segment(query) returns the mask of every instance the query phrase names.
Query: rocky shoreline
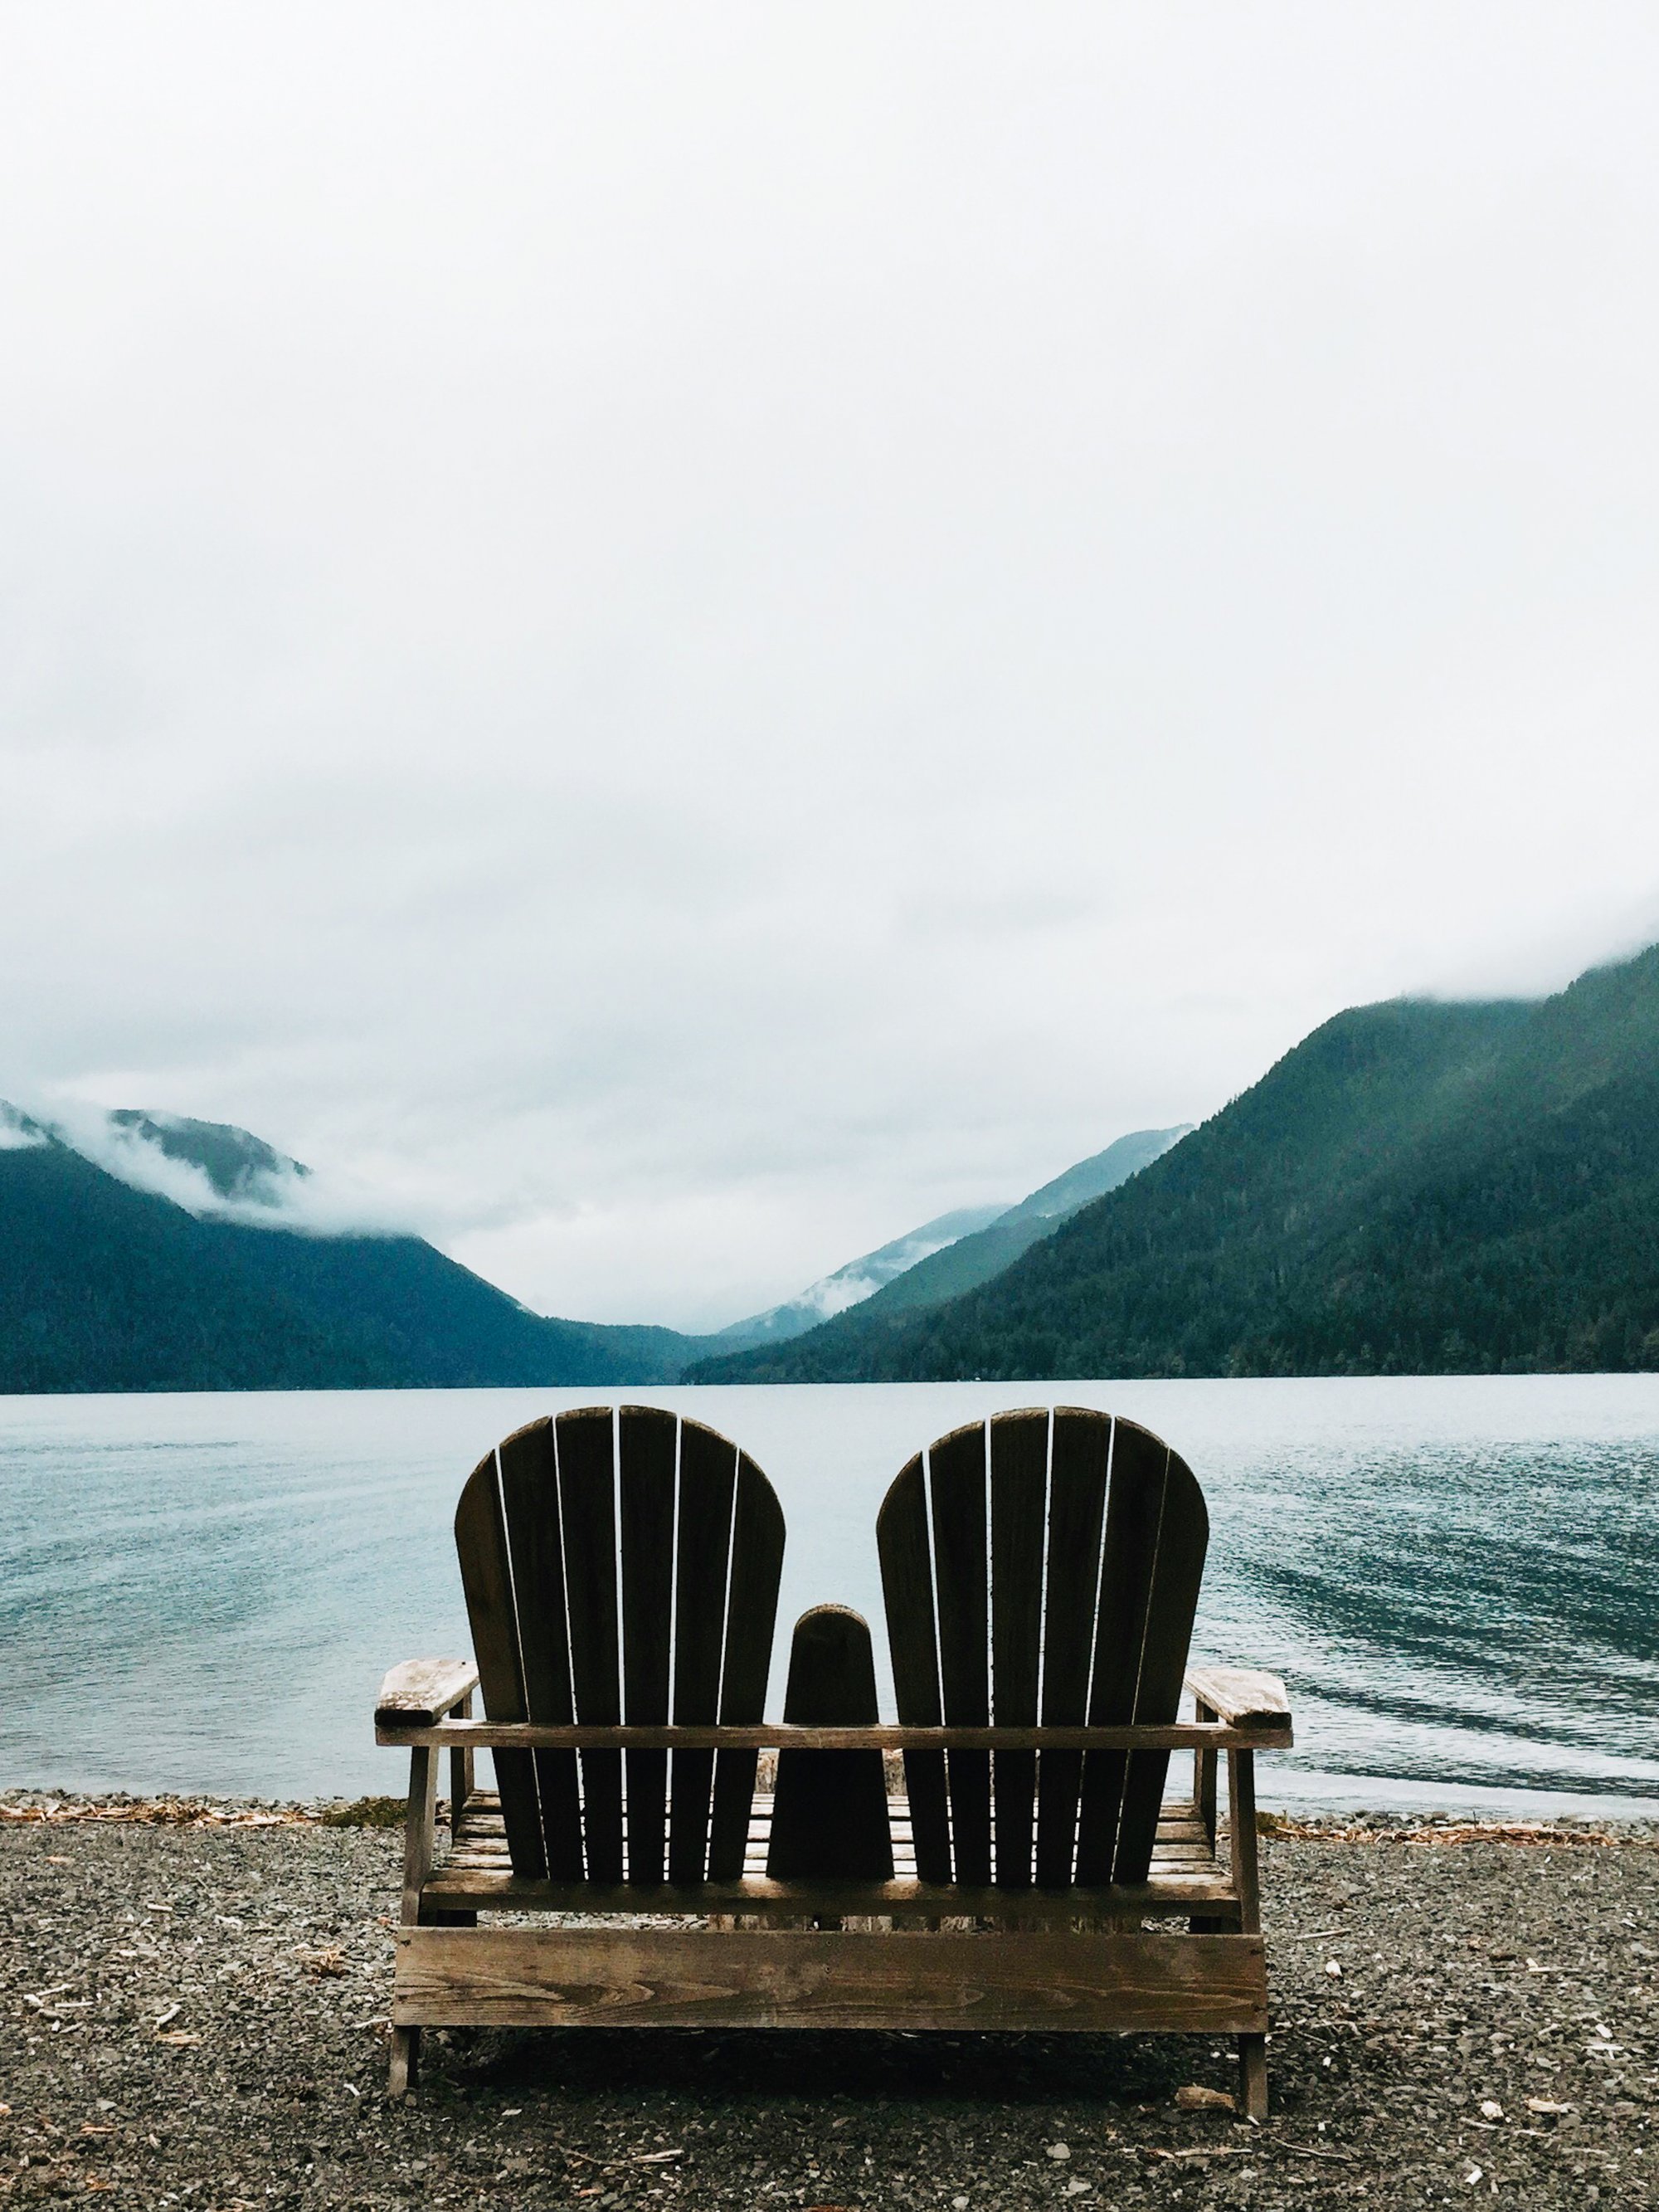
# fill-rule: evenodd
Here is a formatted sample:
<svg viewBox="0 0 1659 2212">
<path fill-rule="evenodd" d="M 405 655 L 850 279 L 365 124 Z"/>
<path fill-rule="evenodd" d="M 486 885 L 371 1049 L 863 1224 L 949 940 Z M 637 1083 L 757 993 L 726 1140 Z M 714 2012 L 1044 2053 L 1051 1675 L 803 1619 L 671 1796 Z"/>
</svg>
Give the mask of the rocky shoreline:
<svg viewBox="0 0 1659 2212">
<path fill-rule="evenodd" d="M 0 1802 L 0 2192 L 21 2203 L 58 2197 L 224 2211 L 271 2205 L 617 2207 L 939 2207 L 956 2212 L 1011 2204 L 1416 2205 L 1504 2196 L 1531 2208 L 1659 2202 L 1659 1832 L 1641 1826 L 1498 1828 L 1455 1820 L 1264 1823 L 1264 1884 L 1273 1996 L 1273 2118 L 1258 2130 L 1189 2091 L 1231 2091 L 1231 2052 L 1205 2038 L 1077 2039 L 730 2034 L 684 2031 L 429 2034 L 421 2098 L 400 2108 L 384 2100 L 385 2029 L 398 1848 L 391 1801 L 306 1808 L 224 1801 L 82 1800 L 35 1794 Z"/>
</svg>

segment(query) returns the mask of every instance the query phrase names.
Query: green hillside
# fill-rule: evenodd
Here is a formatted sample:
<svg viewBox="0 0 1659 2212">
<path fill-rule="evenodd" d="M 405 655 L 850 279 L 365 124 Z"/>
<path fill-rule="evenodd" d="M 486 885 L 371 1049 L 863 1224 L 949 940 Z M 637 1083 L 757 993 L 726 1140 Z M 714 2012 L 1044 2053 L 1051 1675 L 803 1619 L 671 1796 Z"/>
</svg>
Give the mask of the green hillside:
<svg viewBox="0 0 1659 2212">
<path fill-rule="evenodd" d="M 833 1380 L 1485 1371 L 1659 1367 L 1659 947 L 1539 1003 L 1438 1004 L 1401 1001 L 1348 1011 L 1321 1027 L 1224 1111 L 1121 1188 L 1086 1207 L 982 1288 L 918 1316 L 860 1309 L 765 1357 L 765 1380 Z M 763 1379 L 751 1355 L 718 1363 L 723 1379 Z"/>
<path fill-rule="evenodd" d="M 316 1236 L 197 1218 L 167 1199 L 129 1187 L 57 1140 L 0 1147 L 0 1393 L 537 1384 L 613 1386 L 671 1380 L 702 1344 L 665 1329 L 617 1328 L 541 1319 L 416 1237 Z"/>
<path fill-rule="evenodd" d="M 994 1279 L 1038 1241 L 1052 1235 L 1063 1219 L 1136 1174 L 1189 1132 L 1188 1124 L 1169 1129 L 1136 1131 L 1069 1169 L 982 1229 L 967 1236 L 908 1269 L 866 1303 L 860 1311 L 888 1316 L 939 1305 Z"/>
<path fill-rule="evenodd" d="M 915 1262 L 866 1299 L 811 1333 L 812 1375 L 799 1375 L 789 1354 L 805 1338 L 799 1328 L 787 1350 L 781 1340 L 763 1346 L 751 1343 L 735 1354 L 717 1350 L 687 1370 L 686 1379 L 698 1382 L 830 1379 L 830 1368 L 859 1354 L 851 1348 L 879 1337 L 906 1318 L 951 1300 L 999 1275 L 1083 1205 L 1127 1181 L 1189 1133 L 1188 1124 L 1169 1128 L 1132 1132 L 1098 1153 L 1069 1168 L 988 1224 Z"/>
</svg>

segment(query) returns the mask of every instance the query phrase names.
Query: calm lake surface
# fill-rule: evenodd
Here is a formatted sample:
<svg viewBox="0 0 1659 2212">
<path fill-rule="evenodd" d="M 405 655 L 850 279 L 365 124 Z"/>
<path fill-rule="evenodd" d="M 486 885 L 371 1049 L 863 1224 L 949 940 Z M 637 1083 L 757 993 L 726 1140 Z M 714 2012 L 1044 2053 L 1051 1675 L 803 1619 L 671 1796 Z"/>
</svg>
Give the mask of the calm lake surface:
<svg viewBox="0 0 1659 2212">
<path fill-rule="evenodd" d="M 663 1389 L 625 1395 L 688 1413 L 739 1440 L 775 1481 L 789 1525 L 779 1635 L 809 1602 L 838 1599 L 866 1612 L 883 1646 L 873 1519 L 886 1484 L 915 1449 L 962 1422 L 1018 1404 L 1080 1403 L 1130 1414 L 1186 1455 L 1208 1494 L 1213 1532 L 1194 1653 L 1282 1672 L 1296 1704 L 1298 1749 L 1262 1761 L 1264 1802 L 1659 1814 L 1659 1376 Z M 400 1790 L 404 1762 L 372 1745 L 371 1699 L 384 1668 L 403 1657 L 471 1650 L 448 1524 L 461 1481 L 489 1446 L 523 1421 L 600 1395 L 531 1390 L 0 1398 L 0 1631 L 11 1689 L 0 1712 L 0 1784 L 289 1796 Z M 769 1711 L 781 1705 L 781 1656 Z"/>
</svg>

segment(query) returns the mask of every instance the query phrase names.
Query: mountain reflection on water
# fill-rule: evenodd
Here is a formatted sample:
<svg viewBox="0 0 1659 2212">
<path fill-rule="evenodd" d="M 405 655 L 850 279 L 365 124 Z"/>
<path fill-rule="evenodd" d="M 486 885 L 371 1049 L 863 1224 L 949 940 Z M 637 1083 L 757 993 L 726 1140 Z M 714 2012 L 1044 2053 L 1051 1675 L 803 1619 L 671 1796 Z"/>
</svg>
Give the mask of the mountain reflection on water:
<svg viewBox="0 0 1659 2212">
<path fill-rule="evenodd" d="M 1209 1496 L 1213 1531 L 1195 1650 L 1285 1674 L 1297 1711 L 1297 1750 L 1262 1761 L 1263 1801 L 1659 1812 L 1659 1376 L 665 1389 L 626 1395 L 690 1413 L 740 1440 L 776 1483 L 789 1526 L 780 1636 L 806 1604 L 838 1598 L 880 1621 L 873 1517 L 885 1486 L 915 1448 L 965 1420 L 1018 1404 L 1079 1402 L 1128 1413 L 1168 1438 L 1190 1462 Z M 593 1400 L 592 1391 L 481 1391 L 0 1399 L 0 1626 L 19 1692 L 0 1714 L 0 1782 L 7 1785 L 299 1795 L 398 1790 L 398 1759 L 372 1746 L 368 1710 L 380 1672 L 398 1658 L 470 1648 L 448 1527 L 461 1480 L 489 1443 L 536 1414 Z"/>
</svg>

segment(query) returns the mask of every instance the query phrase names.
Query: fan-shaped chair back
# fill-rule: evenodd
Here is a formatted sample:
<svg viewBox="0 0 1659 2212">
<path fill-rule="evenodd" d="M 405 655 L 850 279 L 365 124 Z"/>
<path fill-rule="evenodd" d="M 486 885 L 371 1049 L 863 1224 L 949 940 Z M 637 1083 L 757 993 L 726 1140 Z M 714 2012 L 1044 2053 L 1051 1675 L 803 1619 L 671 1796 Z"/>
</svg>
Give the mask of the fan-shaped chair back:
<svg viewBox="0 0 1659 2212">
<path fill-rule="evenodd" d="M 704 1425 L 656 1408 L 595 1407 L 538 1421 L 508 1437 L 469 1478 L 456 1515 L 456 1540 L 488 1718 L 563 1724 L 758 1723 L 763 1717 L 784 1541 L 783 1515 L 766 1476 L 731 1442 Z M 494 1760 L 513 1869 L 521 1877 L 650 1885 L 735 1878 L 742 1873 L 757 1764 L 754 1753 L 675 1752 L 671 1788 L 667 1752 L 496 1751 Z"/>
<path fill-rule="evenodd" d="M 950 1433 L 908 1463 L 887 1492 L 877 1530 L 899 1719 L 905 1725 L 1154 1725 L 1176 1719 L 1207 1540 L 1207 1516 L 1197 1480 L 1172 1449 L 1137 1424 L 1091 1411 L 1066 1407 L 1007 1413 Z M 1169 1754 L 1045 1752 L 987 1753 L 907 1753 L 905 1763 L 918 1871 L 921 1880 L 1017 1887 L 1144 1883 L 1152 1858 Z"/>
</svg>

